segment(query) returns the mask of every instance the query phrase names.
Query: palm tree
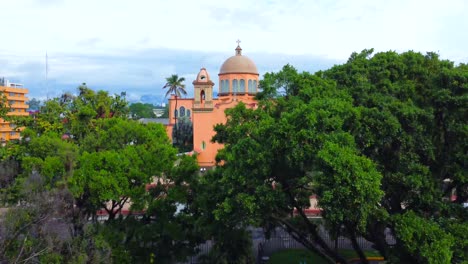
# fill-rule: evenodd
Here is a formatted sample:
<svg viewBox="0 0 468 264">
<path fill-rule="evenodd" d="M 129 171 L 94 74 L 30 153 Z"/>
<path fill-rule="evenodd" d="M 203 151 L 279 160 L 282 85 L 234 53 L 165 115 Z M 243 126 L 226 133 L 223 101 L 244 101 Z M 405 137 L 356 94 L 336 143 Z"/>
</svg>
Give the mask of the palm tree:
<svg viewBox="0 0 468 264">
<path fill-rule="evenodd" d="M 171 94 L 176 96 L 175 97 L 175 108 L 177 111 L 177 98 L 181 96 L 182 95 L 186 95 L 187 93 L 185 89 L 185 84 L 182 83 L 186 80 L 185 79 L 184 77 L 180 77 L 176 74 L 174 74 L 167 78 L 166 79 L 166 83 L 163 87 L 163 89 L 168 88 L 168 90 L 165 96 L 166 97 Z M 175 127 L 177 127 L 177 116 L 174 111 Z M 177 134 L 176 137 L 177 139 Z"/>
</svg>

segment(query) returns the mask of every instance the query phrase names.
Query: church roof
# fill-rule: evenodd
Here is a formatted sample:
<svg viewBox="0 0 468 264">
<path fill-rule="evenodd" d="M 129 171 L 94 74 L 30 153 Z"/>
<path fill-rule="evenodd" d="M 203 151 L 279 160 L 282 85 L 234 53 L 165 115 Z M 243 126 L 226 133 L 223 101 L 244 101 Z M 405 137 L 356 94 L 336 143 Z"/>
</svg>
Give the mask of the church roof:
<svg viewBox="0 0 468 264">
<path fill-rule="evenodd" d="M 222 65 L 219 74 L 236 73 L 247 73 L 258 74 L 258 72 L 257 68 L 255 64 L 251 59 L 247 57 L 242 55 L 242 50 L 239 45 L 238 45 L 236 49 L 236 53 L 235 56 L 233 56 L 227 59 Z"/>
</svg>

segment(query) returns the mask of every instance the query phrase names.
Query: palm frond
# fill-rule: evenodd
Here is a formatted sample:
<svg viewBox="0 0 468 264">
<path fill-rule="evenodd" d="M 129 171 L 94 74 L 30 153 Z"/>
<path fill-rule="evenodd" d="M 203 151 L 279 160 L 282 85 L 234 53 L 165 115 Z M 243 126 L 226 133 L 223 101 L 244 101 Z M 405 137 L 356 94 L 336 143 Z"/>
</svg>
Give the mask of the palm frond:
<svg viewBox="0 0 468 264">
<path fill-rule="evenodd" d="M 187 95 L 187 93 L 185 89 L 179 89 L 179 90 L 182 94 Z"/>
<path fill-rule="evenodd" d="M 184 77 L 180 77 L 176 74 L 174 74 L 169 77 L 166 78 L 166 83 L 163 87 L 163 89 L 168 88 L 168 90 L 166 94 L 166 98 L 169 94 L 173 93 L 180 97 L 181 95 L 181 93 L 185 95 L 188 93 L 185 91 L 185 84 L 182 83 L 186 80 L 185 79 Z"/>
</svg>

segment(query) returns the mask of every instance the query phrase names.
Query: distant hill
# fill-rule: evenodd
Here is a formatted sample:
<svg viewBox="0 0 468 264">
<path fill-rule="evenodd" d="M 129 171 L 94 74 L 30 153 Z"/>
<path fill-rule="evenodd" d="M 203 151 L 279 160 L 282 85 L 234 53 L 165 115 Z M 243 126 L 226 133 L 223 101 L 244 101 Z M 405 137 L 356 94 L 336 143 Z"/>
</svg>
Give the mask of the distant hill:
<svg viewBox="0 0 468 264">
<path fill-rule="evenodd" d="M 140 97 L 140 102 L 143 103 L 149 103 L 155 105 L 160 105 L 166 101 L 166 99 L 156 95 L 145 94 Z"/>
</svg>

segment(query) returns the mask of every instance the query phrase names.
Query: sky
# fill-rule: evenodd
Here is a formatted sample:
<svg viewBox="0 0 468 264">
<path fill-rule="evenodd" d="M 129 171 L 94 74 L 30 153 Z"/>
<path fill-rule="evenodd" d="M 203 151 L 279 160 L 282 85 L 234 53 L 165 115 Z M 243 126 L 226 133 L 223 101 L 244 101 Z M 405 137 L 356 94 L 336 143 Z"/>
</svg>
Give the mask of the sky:
<svg viewBox="0 0 468 264">
<path fill-rule="evenodd" d="M 346 62 L 351 53 L 374 47 L 376 52 L 392 50 L 399 52 L 412 50 L 424 53 L 431 51 L 439 53 L 442 58 L 461 63 L 468 63 L 468 0 L 447 0 L 443 1 L 423 0 L 266 0 L 248 1 L 200 0 L 196 1 L 164 0 L 0 0 L 0 76 L 15 82 L 21 82 L 30 92 L 28 97 L 42 99 L 58 96 L 64 92 L 76 92 L 76 87 L 85 81 L 90 88 L 108 90 L 111 94 L 125 92 L 131 102 L 146 101 L 157 103 L 163 102 L 165 78 L 173 74 L 185 77 L 188 94 L 193 95 L 192 83 L 201 67 L 205 67 L 218 88 L 217 75 L 224 60 L 235 54 L 236 40 L 240 39 L 244 55 L 252 59 L 256 64 L 261 76 L 266 72 L 279 71 L 284 65 L 289 63 L 301 71 L 315 72 Z M 46 53 L 48 73 L 46 82 Z"/>
</svg>

